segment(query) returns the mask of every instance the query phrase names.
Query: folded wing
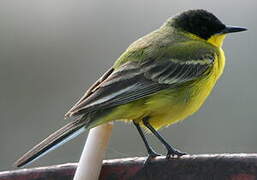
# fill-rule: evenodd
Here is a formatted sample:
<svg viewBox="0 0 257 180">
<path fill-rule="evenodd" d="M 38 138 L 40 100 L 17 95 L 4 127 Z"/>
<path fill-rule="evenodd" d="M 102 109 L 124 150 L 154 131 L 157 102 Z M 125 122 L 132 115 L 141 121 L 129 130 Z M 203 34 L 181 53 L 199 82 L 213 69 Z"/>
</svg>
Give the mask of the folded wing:
<svg viewBox="0 0 257 180">
<path fill-rule="evenodd" d="M 89 91 L 86 94 L 66 115 L 67 117 L 81 115 L 127 103 L 140 99 L 158 92 L 164 89 L 178 86 L 182 84 L 196 79 L 209 72 L 208 70 L 212 67 L 215 55 L 209 54 L 208 55 L 202 56 L 196 59 L 185 60 L 170 58 L 166 58 L 155 60 L 147 60 L 143 62 L 138 62 L 132 61 L 125 63 L 117 69 L 110 69 L 101 80 Z"/>
</svg>

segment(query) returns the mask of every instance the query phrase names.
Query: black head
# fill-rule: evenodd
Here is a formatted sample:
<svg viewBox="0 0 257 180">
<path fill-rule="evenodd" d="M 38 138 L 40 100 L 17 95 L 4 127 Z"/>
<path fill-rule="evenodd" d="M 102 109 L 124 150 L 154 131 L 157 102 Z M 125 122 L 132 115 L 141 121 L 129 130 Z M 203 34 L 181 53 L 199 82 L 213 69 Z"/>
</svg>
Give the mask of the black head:
<svg viewBox="0 0 257 180">
<path fill-rule="evenodd" d="M 226 27 L 218 18 L 211 13 L 205 10 L 188 10 L 172 18 L 172 26 L 173 26 L 180 29 L 194 34 L 201 37 L 201 38 L 206 39 L 210 38 L 213 35 L 222 32 Z"/>
</svg>

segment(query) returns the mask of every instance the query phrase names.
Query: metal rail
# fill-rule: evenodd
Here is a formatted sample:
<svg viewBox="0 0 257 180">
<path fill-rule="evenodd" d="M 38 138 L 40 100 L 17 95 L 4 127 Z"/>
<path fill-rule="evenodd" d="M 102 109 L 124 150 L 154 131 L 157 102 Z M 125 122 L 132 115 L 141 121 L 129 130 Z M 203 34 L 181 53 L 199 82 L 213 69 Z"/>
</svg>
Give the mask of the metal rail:
<svg viewBox="0 0 257 180">
<path fill-rule="evenodd" d="M 155 159 L 145 166 L 144 164 L 145 157 L 137 158 L 138 157 L 112 160 L 105 160 L 101 171 L 100 180 L 127 180 L 125 179 L 140 180 L 257 180 L 257 154 L 208 154 L 204 155 L 187 155 L 180 158 L 171 158 L 168 160 L 163 157 L 159 157 Z M 51 180 L 71 180 L 73 177 L 77 163 L 70 163 L 66 164 L 43 167 L 24 169 L 0 172 L 0 180 L 44 180 L 42 179 Z"/>
</svg>

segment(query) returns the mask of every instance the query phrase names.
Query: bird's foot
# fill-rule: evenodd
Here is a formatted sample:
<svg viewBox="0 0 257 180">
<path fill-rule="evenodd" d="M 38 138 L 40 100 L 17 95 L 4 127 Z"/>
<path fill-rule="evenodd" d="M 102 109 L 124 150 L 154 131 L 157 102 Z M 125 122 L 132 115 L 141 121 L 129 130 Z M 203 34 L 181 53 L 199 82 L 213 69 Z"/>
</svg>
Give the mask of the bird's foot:
<svg viewBox="0 0 257 180">
<path fill-rule="evenodd" d="M 166 159 L 168 159 L 172 156 L 173 158 L 175 156 L 180 157 L 187 154 L 188 153 L 182 152 L 180 151 L 171 147 L 166 149 L 168 149 L 168 151 L 166 157 Z"/>
<path fill-rule="evenodd" d="M 151 163 L 151 160 L 158 156 L 161 156 L 161 154 L 159 154 L 154 151 L 150 153 L 149 152 L 148 156 L 144 162 L 144 164 L 145 166 Z"/>
</svg>

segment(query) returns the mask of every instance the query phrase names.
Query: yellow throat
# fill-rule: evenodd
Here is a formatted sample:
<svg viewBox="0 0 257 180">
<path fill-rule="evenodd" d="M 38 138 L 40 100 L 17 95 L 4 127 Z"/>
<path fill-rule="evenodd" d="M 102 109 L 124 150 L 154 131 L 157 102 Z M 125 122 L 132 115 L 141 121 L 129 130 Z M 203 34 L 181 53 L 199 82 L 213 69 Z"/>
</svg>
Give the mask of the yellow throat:
<svg viewBox="0 0 257 180">
<path fill-rule="evenodd" d="M 216 34 L 218 35 L 214 35 L 210 37 L 207 41 L 208 42 L 213 45 L 219 48 L 221 48 L 223 44 L 223 42 L 226 36 L 225 34 Z"/>
</svg>

